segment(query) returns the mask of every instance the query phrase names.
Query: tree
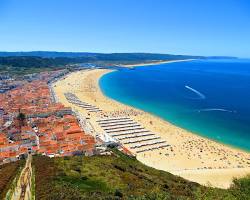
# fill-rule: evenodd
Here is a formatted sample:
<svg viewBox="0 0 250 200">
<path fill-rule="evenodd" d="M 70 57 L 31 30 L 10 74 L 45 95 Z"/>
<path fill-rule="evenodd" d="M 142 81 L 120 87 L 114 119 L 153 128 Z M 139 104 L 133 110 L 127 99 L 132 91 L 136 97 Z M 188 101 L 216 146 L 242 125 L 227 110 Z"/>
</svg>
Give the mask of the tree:
<svg viewBox="0 0 250 200">
<path fill-rule="evenodd" d="M 24 126 L 24 124 L 26 117 L 24 113 L 20 112 L 19 113 L 19 114 L 17 118 L 19 120 L 20 124 L 20 126 Z"/>
</svg>

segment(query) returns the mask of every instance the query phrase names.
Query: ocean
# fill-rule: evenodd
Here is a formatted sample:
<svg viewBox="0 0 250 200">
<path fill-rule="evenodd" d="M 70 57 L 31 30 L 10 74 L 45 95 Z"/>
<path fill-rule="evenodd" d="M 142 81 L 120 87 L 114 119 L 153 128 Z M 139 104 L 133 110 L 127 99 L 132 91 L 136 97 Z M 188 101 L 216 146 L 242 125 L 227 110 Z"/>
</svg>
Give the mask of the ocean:
<svg viewBox="0 0 250 200">
<path fill-rule="evenodd" d="M 148 66 L 143 66 L 132 69 L 124 69 L 112 72 L 105 75 L 101 78 L 99 82 L 101 89 L 106 96 L 125 104 L 135 107 L 155 115 L 177 126 L 181 127 L 194 133 L 225 144 L 250 151 L 250 60 L 242 59 L 222 59 L 208 59 L 206 60 L 199 60 L 184 62 L 180 62 Z"/>
</svg>

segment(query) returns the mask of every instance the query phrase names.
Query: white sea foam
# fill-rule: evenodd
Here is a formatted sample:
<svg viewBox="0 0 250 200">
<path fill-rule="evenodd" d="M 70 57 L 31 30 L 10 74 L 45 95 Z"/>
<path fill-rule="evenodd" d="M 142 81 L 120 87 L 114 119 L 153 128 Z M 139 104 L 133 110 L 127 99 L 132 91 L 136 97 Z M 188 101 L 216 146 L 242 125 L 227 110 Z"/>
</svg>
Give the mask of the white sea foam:
<svg viewBox="0 0 250 200">
<path fill-rule="evenodd" d="M 236 111 L 229 110 L 225 109 L 217 108 L 208 108 L 204 109 L 201 109 L 197 111 L 199 112 L 203 112 L 216 111 L 225 112 L 236 113 Z"/>
<path fill-rule="evenodd" d="M 204 99 L 207 97 L 205 95 L 193 88 L 187 85 L 185 85 L 185 89 L 186 88 L 198 95 L 200 99 Z"/>
</svg>

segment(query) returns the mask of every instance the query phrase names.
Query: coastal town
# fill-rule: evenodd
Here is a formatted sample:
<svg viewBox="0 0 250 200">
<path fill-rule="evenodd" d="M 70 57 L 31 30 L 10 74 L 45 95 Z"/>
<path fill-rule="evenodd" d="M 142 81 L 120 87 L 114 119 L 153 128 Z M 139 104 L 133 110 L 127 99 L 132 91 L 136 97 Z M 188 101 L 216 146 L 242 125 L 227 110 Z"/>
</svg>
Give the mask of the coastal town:
<svg viewBox="0 0 250 200">
<path fill-rule="evenodd" d="M 51 157 L 58 156 L 65 156 L 81 154 L 90 155 L 94 154 L 95 139 L 90 135 L 84 132 L 79 123 L 71 108 L 66 107 L 60 103 L 56 103 L 54 99 L 53 93 L 51 90 L 50 83 L 69 72 L 61 69 L 60 71 L 46 72 L 36 75 L 33 80 L 23 81 L 21 85 L 9 90 L 4 93 L 0 94 L 0 128 L 0 163 L 5 163 L 27 157 L 28 154 L 39 154 Z"/>
<path fill-rule="evenodd" d="M 106 1 L 90 0 L 81 1 L 45 0 L 40 1 L 0 0 L 1 27 L 0 50 L 0 200 L 250 200 L 250 45 L 250 1 L 241 0 L 201 1 L 176 1 L 166 0 L 124 1 L 110 0 Z"/>
<path fill-rule="evenodd" d="M 0 160 L 2 164 L 28 157 L 29 154 L 33 155 L 38 154 L 50 157 L 58 157 L 78 155 L 111 155 L 107 147 L 114 146 L 129 156 L 135 157 L 142 162 L 155 168 L 165 170 L 170 172 L 204 184 L 208 181 L 213 184 L 220 187 L 227 187 L 234 176 L 241 176 L 249 172 L 250 163 L 248 154 L 225 146 L 189 133 L 184 130 L 166 123 L 159 119 L 142 111 L 119 103 L 104 97 L 98 85 L 99 77 L 115 69 L 98 69 L 91 66 L 71 72 L 66 69 L 29 75 L 24 78 L 20 84 L 0 94 L 1 105 L 0 110 Z M 228 179 L 215 179 L 210 170 L 215 174 L 223 172 Z M 181 164 L 183 160 L 187 160 L 185 167 Z"/>
<path fill-rule="evenodd" d="M 90 122 L 89 117 L 90 113 L 102 111 L 94 106 L 82 102 L 74 95 L 70 93 L 65 93 L 65 97 L 67 97 L 68 101 L 74 105 L 80 106 L 85 108 L 87 112 L 83 115 L 71 106 L 66 106 L 59 102 L 58 98 L 54 90 L 54 84 L 58 81 L 65 79 L 70 73 L 67 69 L 61 70 L 38 73 L 24 76 L 18 81 L 8 75 L 1 76 L 0 113 L 0 164 L 12 162 L 22 159 L 27 158 L 29 154 L 33 155 L 38 154 L 50 157 L 57 157 L 79 155 L 83 155 L 90 156 L 96 154 L 110 154 L 106 150 L 107 146 L 111 144 L 116 146 L 125 153 L 131 156 L 135 155 L 117 140 L 106 134 L 101 134 L 95 130 Z M 160 139 L 148 131 L 142 130 L 137 131 L 135 135 L 131 137 L 133 127 L 137 130 L 143 128 L 139 128 L 134 121 L 132 124 L 130 119 L 127 118 L 123 119 L 111 119 L 104 124 L 110 123 L 111 127 L 116 129 L 120 128 L 126 129 L 114 131 L 122 133 L 116 135 L 123 135 L 124 139 L 135 138 L 144 136 L 149 138 L 142 141 Z M 164 143 L 164 141 L 158 141 L 153 144 Z M 93 66 L 81 66 L 91 69 Z M 134 144 L 139 140 L 129 141 Z M 131 132 L 125 134 L 126 130 Z M 144 143 L 140 146 L 147 146 Z M 113 123 L 118 123 L 117 126 Z"/>
</svg>

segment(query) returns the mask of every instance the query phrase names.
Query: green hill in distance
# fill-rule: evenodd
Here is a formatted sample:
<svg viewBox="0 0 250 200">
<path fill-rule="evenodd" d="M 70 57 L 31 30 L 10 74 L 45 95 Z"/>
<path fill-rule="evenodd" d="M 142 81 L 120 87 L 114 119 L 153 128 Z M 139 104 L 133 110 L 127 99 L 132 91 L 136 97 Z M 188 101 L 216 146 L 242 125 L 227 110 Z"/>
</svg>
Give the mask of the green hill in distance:
<svg viewBox="0 0 250 200">
<path fill-rule="evenodd" d="M 198 56 L 184 55 L 160 54 L 150 53 L 98 53 L 76 52 L 64 52 L 42 51 L 33 51 L 31 52 L 0 52 L 0 73 L 6 72 L 11 74 L 18 75 L 23 75 L 33 73 L 38 73 L 44 71 L 48 71 L 68 67 L 72 68 L 72 65 L 83 64 L 89 63 L 108 66 L 124 64 L 135 64 L 148 63 L 162 61 L 180 60 L 187 59 L 205 59 L 210 57 Z M 212 57 L 210 58 L 217 59 L 234 58 L 236 57 Z"/>
<path fill-rule="evenodd" d="M 195 56 L 172 55 L 168 54 L 159 54 L 137 53 L 117 53 L 111 54 L 89 53 L 79 53 L 57 52 L 0 52 L 0 73 L 6 72 L 15 75 L 22 75 L 47 71 L 58 69 L 62 69 L 66 67 L 71 69 L 77 66 L 74 65 L 90 63 L 104 66 L 108 66 L 124 64 L 137 64 L 153 62 L 161 61 L 176 60 L 189 59 L 194 58 L 198 59 L 203 57 Z"/>
<path fill-rule="evenodd" d="M 81 52 L 67 52 L 47 51 L 40 51 L 20 52 L 6 52 L 2 51 L 1 53 L 0 51 L 0 57 L 22 56 L 30 56 L 48 58 L 66 57 L 71 58 L 77 58 L 82 57 L 95 59 L 99 59 L 118 60 L 116 59 L 123 60 L 127 59 L 130 60 L 134 60 L 138 59 L 143 60 L 147 59 L 150 60 L 158 60 L 175 59 L 196 58 L 204 58 L 204 56 L 181 55 L 166 54 L 154 53 L 101 53 Z"/>
<path fill-rule="evenodd" d="M 226 56 L 204 56 L 184 55 L 165 54 L 161 53 L 103 53 L 83 52 L 68 52 L 48 51 L 26 51 L 12 52 L 0 51 L 0 57 L 19 56 L 31 56 L 47 58 L 66 57 L 73 58 L 82 57 L 86 57 L 100 59 L 104 59 L 102 58 L 109 59 L 141 59 L 158 60 L 175 59 L 206 58 L 215 58 L 213 59 L 220 58 L 224 59 L 229 58 L 236 58 L 238 57 Z"/>
</svg>

